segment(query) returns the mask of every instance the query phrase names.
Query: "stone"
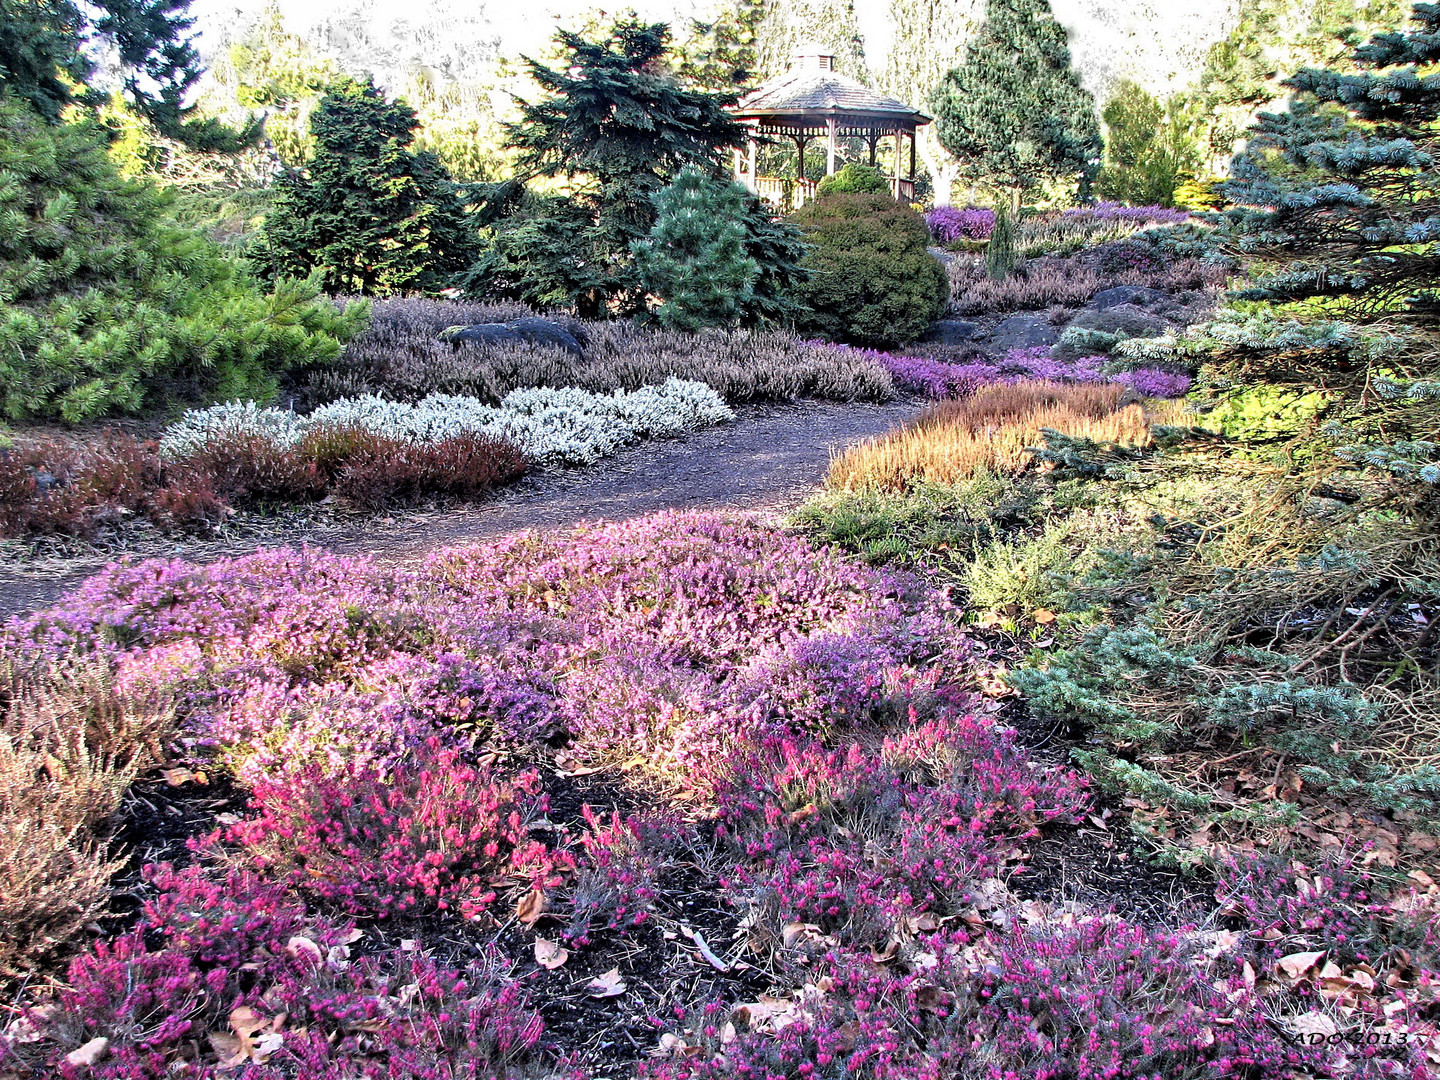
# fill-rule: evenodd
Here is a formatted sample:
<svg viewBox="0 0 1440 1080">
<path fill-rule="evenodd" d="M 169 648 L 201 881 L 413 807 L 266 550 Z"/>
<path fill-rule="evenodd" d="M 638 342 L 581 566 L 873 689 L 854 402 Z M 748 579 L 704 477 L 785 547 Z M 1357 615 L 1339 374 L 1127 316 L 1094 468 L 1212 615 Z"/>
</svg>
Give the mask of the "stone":
<svg viewBox="0 0 1440 1080">
<path fill-rule="evenodd" d="M 1161 291 L 1144 287 L 1125 285 L 1104 290 L 1096 295 L 1088 306 L 1096 309 L 1104 310 L 1124 305 L 1150 308 L 1168 305 L 1171 301 L 1169 295 Z"/>
<path fill-rule="evenodd" d="M 1052 346 L 1059 340 L 1059 333 L 1046 316 L 1034 315 L 1017 315 L 1003 320 L 990 334 L 986 345 L 995 352 L 1007 352 L 1014 349 L 1025 349 Z"/>
<path fill-rule="evenodd" d="M 1067 327 L 1098 331 L 1130 338 L 1138 337 L 1145 338 L 1158 336 L 1166 331 L 1166 324 L 1163 320 L 1139 307 L 1126 304 L 1103 309 L 1086 308 L 1074 317 Z"/>
<path fill-rule="evenodd" d="M 933 324 L 925 337 L 925 342 L 948 345 L 959 345 L 970 341 L 980 333 L 980 327 L 976 323 L 963 320 L 939 320 Z"/>
<path fill-rule="evenodd" d="M 467 326 L 447 328 L 441 336 L 452 343 L 469 342 L 504 345 L 525 343 L 559 348 L 577 357 L 583 357 L 583 350 L 575 335 L 560 324 L 548 319 L 528 316 L 505 323 L 475 324 Z"/>
</svg>

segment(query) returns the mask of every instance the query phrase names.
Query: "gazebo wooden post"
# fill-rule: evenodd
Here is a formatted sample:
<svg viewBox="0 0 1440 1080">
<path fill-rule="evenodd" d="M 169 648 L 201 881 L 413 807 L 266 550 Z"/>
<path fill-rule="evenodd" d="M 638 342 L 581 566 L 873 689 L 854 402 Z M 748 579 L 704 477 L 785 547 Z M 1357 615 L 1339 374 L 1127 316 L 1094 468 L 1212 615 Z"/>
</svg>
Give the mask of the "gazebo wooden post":
<svg viewBox="0 0 1440 1080">
<path fill-rule="evenodd" d="M 833 175 L 836 171 L 837 145 L 837 121 L 833 115 L 827 118 L 827 158 L 826 175 Z"/>
<path fill-rule="evenodd" d="M 874 131 L 868 131 L 865 137 L 868 149 L 868 165 L 872 168 L 876 167 L 877 157 L 877 152 L 879 137 Z"/>
<path fill-rule="evenodd" d="M 913 185 L 916 178 L 917 161 L 916 136 L 916 131 L 912 128 L 909 134 L 909 178 Z"/>
<path fill-rule="evenodd" d="M 893 131 L 895 150 L 894 169 L 892 179 L 892 189 L 893 197 L 898 201 L 900 197 L 900 186 L 902 166 L 902 154 L 901 156 L 903 133 L 901 129 L 897 128 Z"/>
<path fill-rule="evenodd" d="M 800 181 L 805 181 L 805 147 L 809 137 L 802 135 L 793 136 L 797 149 L 797 176 Z"/>
<path fill-rule="evenodd" d="M 748 172 L 749 176 L 748 186 L 752 192 L 758 192 L 758 143 L 753 134 L 747 141 Z"/>
</svg>

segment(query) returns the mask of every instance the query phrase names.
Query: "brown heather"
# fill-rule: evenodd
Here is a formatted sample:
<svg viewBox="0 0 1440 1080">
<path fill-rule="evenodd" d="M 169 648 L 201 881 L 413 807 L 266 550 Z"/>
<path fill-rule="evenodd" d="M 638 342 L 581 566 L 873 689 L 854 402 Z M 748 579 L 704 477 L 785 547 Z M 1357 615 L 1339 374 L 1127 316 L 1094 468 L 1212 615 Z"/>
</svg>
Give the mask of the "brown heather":
<svg viewBox="0 0 1440 1080">
<path fill-rule="evenodd" d="M 972 397 L 937 403 L 908 424 L 874 440 L 850 448 L 832 461 L 828 483 L 834 488 L 902 490 L 919 483 L 953 484 L 985 468 L 1005 472 L 1019 472 L 1031 458 L 1026 449 L 1038 445 L 1042 429 L 1052 429 L 1074 436 L 1131 445 L 1149 443 L 1149 421 L 1140 404 L 1127 404 L 1126 389 L 1117 385 L 1065 384 L 1039 381 L 984 386 Z"/>
<path fill-rule="evenodd" d="M 98 832 L 116 810 L 134 777 L 164 760 L 163 746 L 174 730 L 174 713 L 169 702 L 125 703 L 113 691 L 107 670 L 92 660 L 39 671 L 5 670 L 0 676 L 0 871 L 0 974 L 13 975 L 49 958 L 106 909 L 109 880 L 119 866 Z"/>
<path fill-rule="evenodd" d="M 520 307 L 415 299 L 376 302 L 370 327 L 333 363 L 307 371 L 292 390 L 297 407 L 306 408 L 343 397 L 377 394 L 396 400 L 414 401 L 433 393 L 473 396 L 494 404 L 512 389 L 575 386 L 599 394 L 657 384 L 672 376 L 704 382 L 731 403 L 794 400 L 807 397 L 835 400 L 889 400 L 896 393 L 889 375 L 869 358 L 779 331 L 712 331 L 690 334 L 641 327 L 629 322 L 582 322 L 562 317 L 557 319 L 584 346 L 584 359 L 555 348 L 528 345 L 456 344 L 440 340 L 440 333 L 449 326 L 508 320 L 535 313 Z"/>
</svg>

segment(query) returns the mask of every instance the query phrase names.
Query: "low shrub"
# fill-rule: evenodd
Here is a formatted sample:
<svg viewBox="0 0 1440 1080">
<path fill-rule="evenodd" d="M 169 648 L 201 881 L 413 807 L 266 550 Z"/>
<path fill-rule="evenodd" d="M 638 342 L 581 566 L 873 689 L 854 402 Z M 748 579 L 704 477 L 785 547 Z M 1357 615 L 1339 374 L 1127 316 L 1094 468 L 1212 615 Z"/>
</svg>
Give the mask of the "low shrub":
<svg viewBox="0 0 1440 1080">
<path fill-rule="evenodd" d="M 961 316 L 1007 311 L 1044 310 L 1052 307 L 1079 308 L 1089 303 L 1100 291 L 1122 285 L 1133 285 L 1174 293 L 1189 291 L 1213 291 L 1225 285 L 1229 272 L 1222 265 L 1197 259 L 1181 259 L 1159 262 L 1159 256 L 1147 255 L 1145 266 L 1126 266 L 1122 255 L 1116 254 L 1103 266 L 1079 260 L 1047 257 L 1030 258 L 1020 264 L 1015 274 L 999 282 L 988 277 L 980 258 L 958 256 L 947 263 L 952 292 L 951 311 Z"/>
<path fill-rule="evenodd" d="M 891 183 L 876 167 L 850 162 L 834 173 L 821 178 L 816 187 L 817 198 L 843 194 L 871 194 L 888 195 L 891 190 Z"/>
<path fill-rule="evenodd" d="M 1150 440 L 1148 417 L 1139 405 L 1121 405 L 1124 387 L 1030 381 L 984 386 L 970 397 L 934 404 L 912 422 L 884 436 L 852 447 L 833 460 L 827 481 L 832 487 L 902 490 L 919 483 L 953 484 L 983 469 L 1004 472 L 1023 470 L 1044 429 L 1054 429 L 1071 435 L 1127 445 L 1147 445 Z"/>
<path fill-rule="evenodd" d="M 839 194 L 812 202 L 794 216 L 812 250 L 802 264 L 812 275 L 797 288 L 796 294 L 809 313 L 801 318 L 801 328 L 836 341 L 873 347 L 889 347 L 919 339 L 943 310 L 947 293 L 944 267 L 927 251 L 929 231 L 920 215 L 883 194 Z"/>
<path fill-rule="evenodd" d="M 710 330 L 692 334 L 641 327 L 627 321 L 589 322 L 561 319 L 560 324 L 584 346 L 584 358 L 550 347 L 442 341 L 439 334 L 451 326 L 510 320 L 534 313 L 522 307 L 411 299 L 376 302 L 370 327 L 348 346 L 338 361 L 313 368 L 291 387 L 298 404 L 307 406 L 344 398 L 372 395 L 412 402 L 433 394 L 469 396 L 493 405 L 514 389 L 575 387 L 595 393 L 636 390 L 675 377 L 708 385 L 729 403 L 814 397 L 836 400 L 889 400 L 895 392 L 884 372 L 862 357 L 840 356 L 781 331 Z"/>
<path fill-rule="evenodd" d="M 5 662 L 0 690 L 0 975 L 14 975 L 48 961 L 109 907 L 109 880 L 120 864 L 101 837 L 102 826 L 118 809 L 124 793 L 138 774 L 166 759 L 165 745 L 174 732 L 174 710 L 166 698 L 127 697 L 117 692 L 105 660 L 17 666 Z"/>
<path fill-rule="evenodd" d="M 530 836 L 529 825 L 549 809 L 534 769 L 506 777 L 489 765 L 469 765 L 453 750 L 433 743 L 415 762 L 391 771 L 352 765 L 331 774 L 315 764 L 261 778 L 251 790 L 255 817 L 231 828 L 227 838 L 243 845 L 257 866 L 285 875 L 294 887 L 332 900 L 354 915 L 416 915 L 451 910 L 470 920 L 494 904 L 507 884 L 535 890 L 555 886 L 574 863 L 568 852 L 554 851 Z"/>
<path fill-rule="evenodd" d="M 984 241 L 988 239 L 995 224 L 995 212 L 989 209 L 970 207 L 963 209 L 950 206 L 940 206 L 926 213 L 925 217 L 933 239 L 937 244 L 948 245 L 960 240 Z"/>
<path fill-rule="evenodd" d="M 371 397 L 337 400 L 306 416 L 239 403 L 190 412 L 166 430 L 160 446 L 168 458 L 182 463 L 197 455 L 225 454 L 232 445 L 242 457 L 253 446 L 257 457 L 272 456 L 279 462 L 339 456 L 378 483 L 388 473 L 395 490 L 452 488 L 467 482 L 447 460 L 488 457 L 490 461 L 469 486 L 482 490 L 494 485 L 490 479 L 512 479 L 525 459 L 546 464 L 588 464 L 638 439 L 672 436 L 733 418 L 733 413 L 708 386 L 671 377 L 662 385 L 598 395 L 577 388 L 516 390 L 508 393 L 497 408 L 473 399 L 436 394 L 413 405 Z M 441 445 L 459 439 L 467 441 L 440 450 Z"/>
</svg>

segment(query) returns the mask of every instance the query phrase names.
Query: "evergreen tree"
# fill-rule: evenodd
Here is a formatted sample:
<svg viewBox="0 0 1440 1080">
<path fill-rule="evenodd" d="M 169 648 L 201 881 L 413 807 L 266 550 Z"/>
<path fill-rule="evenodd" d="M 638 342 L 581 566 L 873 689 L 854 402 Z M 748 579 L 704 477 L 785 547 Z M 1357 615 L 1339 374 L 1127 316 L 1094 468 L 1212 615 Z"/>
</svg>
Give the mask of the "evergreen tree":
<svg viewBox="0 0 1440 1080">
<path fill-rule="evenodd" d="M 947 73 L 931 100 L 940 143 L 959 161 L 958 175 L 1007 193 L 1015 209 L 1024 195 L 1045 182 L 1080 180 L 1082 187 L 1097 171 L 1102 146 L 1094 101 L 1071 66 L 1067 30 L 1054 19 L 1047 0 L 988 0 L 984 24 L 966 47 L 962 64 Z"/>
<path fill-rule="evenodd" d="M 1440 4 L 1420 3 L 1413 9 L 1419 30 L 1382 34 L 1356 50 L 1345 70 L 1304 69 L 1287 82 L 1295 94 L 1285 112 L 1263 115 L 1244 152 L 1235 159 L 1226 191 L 1235 205 L 1214 218 L 1223 240 L 1252 259 L 1253 282 L 1232 297 L 1244 305 L 1224 312 L 1204 339 L 1226 385 L 1263 383 L 1303 394 L 1323 394 L 1326 441 L 1352 445 L 1351 458 L 1399 476 L 1439 475 L 1435 400 L 1440 399 L 1440 365 L 1432 345 L 1440 328 L 1440 212 L 1435 196 L 1440 180 L 1440 100 L 1431 71 L 1440 60 Z"/>
<path fill-rule="evenodd" d="M 111 413 L 140 411 L 173 399 L 262 398 L 274 391 L 276 374 L 291 366 L 334 358 L 363 322 L 363 305 L 340 314 L 330 302 L 316 299 L 319 285 L 282 282 L 266 296 L 239 261 L 227 257 L 202 235 L 176 227 L 169 215 L 170 196 L 147 183 L 121 178 L 109 154 L 106 133 L 96 122 L 49 123 L 27 105 L 0 95 L 0 413 L 10 418 L 57 417 L 76 422 Z"/>
<path fill-rule="evenodd" d="M 327 290 L 385 296 L 415 291 L 434 292 L 447 286 L 454 275 L 472 263 L 476 250 L 475 229 L 456 185 L 433 153 L 412 151 L 416 114 L 402 101 L 389 101 L 372 83 L 343 80 L 331 86 L 310 117 L 316 150 L 305 170 L 292 170 L 277 179 L 278 199 L 266 219 L 256 257 L 273 274 L 296 277 L 318 272 Z"/>
<path fill-rule="evenodd" d="M 695 86 L 714 91 L 729 92 L 744 88 L 756 81 L 759 68 L 760 31 L 767 11 L 766 0 L 729 0 L 710 21 L 692 20 L 690 37 L 679 49 L 679 73 Z"/>
<path fill-rule="evenodd" d="M 41 115 L 54 123 L 69 104 L 104 105 L 108 95 L 85 85 L 96 68 L 89 56 L 98 48 L 110 49 L 118 62 L 127 103 L 162 135 L 201 150 L 234 152 L 257 141 L 262 122 L 254 118 L 237 131 L 211 119 L 196 118 L 186 99 L 203 73 L 189 33 L 194 21 L 188 14 L 189 0 L 94 0 L 82 7 L 69 0 L 0 0 L 0 88 L 31 105 Z"/>
<path fill-rule="evenodd" d="M 1104 197 L 1133 205 L 1173 206 L 1177 188 L 1195 178 L 1201 166 L 1201 154 L 1193 119 L 1183 100 L 1174 95 L 1164 104 L 1132 81 L 1121 81 L 1106 104 L 1102 114 L 1106 126 L 1105 163 L 1097 181 L 1097 189 Z"/>
<path fill-rule="evenodd" d="M 736 325 L 752 294 L 760 266 L 746 251 L 746 230 L 743 220 L 750 192 L 732 181 L 714 178 L 694 166 L 682 170 L 672 183 L 655 196 L 656 221 L 648 237 L 633 245 L 640 277 L 646 289 L 663 300 L 655 316 L 665 328 L 692 332 L 705 327 Z"/>
<path fill-rule="evenodd" d="M 766 0 L 764 17 L 758 28 L 757 57 L 758 77 L 764 79 L 782 73 L 792 66 L 796 53 L 803 47 L 817 46 L 834 55 L 837 71 L 866 84 L 872 80 L 852 0 Z"/>
<path fill-rule="evenodd" d="M 568 306 L 587 316 L 638 310 L 644 297 L 635 273 L 631 245 L 648 235 L 655 214 L 652 198 L 688 164 L 711 168 L 723 150 L 739 145 L 743 132 L 724 110 L 735 96 L 708 92 L 688 85 L 665 69 L 669 46 L 669 27 L 626 20 L 616 23 L 605 37 L 594 41 L 564 30 L 556 37 L 567 58 L 554 68 L 529 59 L 531 76 L 547 93 L 541 101 L 519 103 L 523 118 L 509 129 L 521 177 L 565 177 L 579 188 L 574 201 L 590 220 L 580 234 L 571 234 L 567 247 L 579 250 L 591 285 L 569 297 Z M 533 293 L 533 284 L 512 278 L 511 290 Z M 536 267 L 537 276 L 555 280 L 551 269 Z M 555 207 L 561 218 L 574 221 L 578 214 Z M 497 231 L 515 233 L 518 227 L 499 223 Z M 554 252 L 552 258 L 569 258 L 566 253 Z"/>
</svg>

